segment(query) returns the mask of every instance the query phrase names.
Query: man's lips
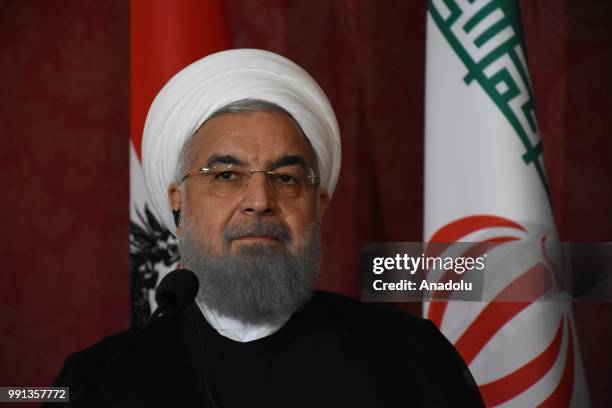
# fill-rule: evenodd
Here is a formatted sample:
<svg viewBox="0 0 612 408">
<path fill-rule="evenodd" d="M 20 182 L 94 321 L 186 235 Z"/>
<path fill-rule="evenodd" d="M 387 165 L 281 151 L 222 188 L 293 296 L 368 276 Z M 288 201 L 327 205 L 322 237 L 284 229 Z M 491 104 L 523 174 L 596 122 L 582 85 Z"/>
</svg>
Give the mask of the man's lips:
<svg viewBox="0 0 612 408">
<path fill-rule="evenodd" d="M 276 238 L 271 236 L 261 235 L 247 235 L 249 236 L 245 236 L 234 239 L 234 241 L 236 241 L 246 243 L 280 243 L 280 241 Z"/>
</svg>

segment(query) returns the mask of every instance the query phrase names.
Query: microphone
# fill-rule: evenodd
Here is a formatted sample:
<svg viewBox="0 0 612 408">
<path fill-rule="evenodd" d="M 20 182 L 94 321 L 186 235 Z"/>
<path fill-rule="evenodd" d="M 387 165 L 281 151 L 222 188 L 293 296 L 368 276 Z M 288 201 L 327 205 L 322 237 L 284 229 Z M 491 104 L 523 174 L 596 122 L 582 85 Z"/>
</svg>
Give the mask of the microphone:
<svg viewBox="0 0 612 408">
<path fill-rule="evenodd" d="M 175 314 L 180 314 L 194 301 L 199 289 L 199 280 L 192 271 L 185 269 L 177 269 L 167 274 L 160 282 L 156 290 L 155 297 L 158 307 L 152 316 L 151 321 L 158 316 L 161 318 Z M 213 408 L 220 408 L 211 391 L 205 366 L 203 366 L 204 372 L 199 374 L 203 393 L 207 397 Z M 200 341 L 200 347 L 204 347 L 201 333 L 195 322 L 194 324 L 189 315 L 187 317 L 196 329 L 197 334 Z"/>
<path fill-rule="evenodd" d="M 176 313 L 180 313 L 194 301 L 199 289 L 199 281 L 193 272 L 187 269 L 178 269 L 169 273 L 162 279 L 157 288 L 155 294 L 155 300 L 158 306 L 151 319 L 161 316 Z"/>
<path fill-rule="evenodd" d="M 199 289 L 199 280 L 192 271 L 185 269 L 177 269 L 167 274 L 160 282 L 155 294 L 155 299 L 158 304 L 157 308 L 147 323 L 139 330 L 125 343 L 118 350 L 97 373 L 78 390 L 74 398 L 68 404 L 69 407 L 75 407 L 94 387 L 116 364 L 146 331 L 153 325 L 155 321 L 165 320 L 171 317 L 180 316 L 183 311 L 194 301 Z"/>
</svg>

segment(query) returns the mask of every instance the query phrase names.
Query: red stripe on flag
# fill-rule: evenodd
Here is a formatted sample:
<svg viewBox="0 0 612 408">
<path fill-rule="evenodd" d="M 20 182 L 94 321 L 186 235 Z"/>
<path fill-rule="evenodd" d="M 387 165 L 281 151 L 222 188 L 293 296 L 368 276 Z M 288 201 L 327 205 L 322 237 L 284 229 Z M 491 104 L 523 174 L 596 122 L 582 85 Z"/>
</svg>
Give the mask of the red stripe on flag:
<svg viewBox="0 0 612 408">
<path fill-rule="evenodd" d="M 467 257 L 465 256 L 477 257 L 485 253 L 489 250 L 494 248 L 501 243 L 518 240 L 518 238 L 512 237 L 494 237 L 476 244 L 463 254 L 462 256 Z M 428 312 L 427 318 L 439 327 L 441 327 L 446 308 L 449 302 L 432 300 Z M 444 275 L 441 281 L 444 282 L 451 280 L 452 275 L 459 276 L 451 270 Z M 437 296 L 437 291 L 432 294 L 432 299 Z"/>
<path fill-rule="evenodd" d="M 180 0 L 176 1 L 156 0 L 131 0 L 130 21 L 130 40 L 131 54 L 130 69 L 131 115 L 130 130 L 132 141 L 139 157 L 140 153 L 142 133 L 147 112 L 155 96 L 166 82 L 181 69 L 190 63 L 209 54 L 229 48 L 230 44 L 222 3 L 218 0 Z"/>
<path fill-rule="evenodd" d="M 494 406 L 499 405 L 515 397 L 523 392 L 534 384 L 550 370 L 559 356 L 560 352 L 563 330 L 565 326 L 563 317 L 561 317 L 559 323 L 556 333 L 553 339 L 546 349 L 538 356 L 523 366 L 511 373 L 495 381 L 485 384 L 479 386 L 483 398 L 486 406 Z"/>
<path fill-rule="evenodd" d="M 482 349 L 495 334 L 504 325 L 533 302 L 499 302 L 504 299 L 515 299 L 519 296 L 531 292 L 531 296 L 536 299 L 545 293 L 550 287 L 550 272 L 539 262 L 515 280 L 497 295 L 495 299 L 485 307 L 455 344 L 457 349 L 465 361 L 469 365 Z"/>
<path fill-rule="evenodd" d="M 430 242 L 453 242 L 457 241 L 462 237 L 470 233 L 479 229 L 499 227 L 508 227 L 518 229 L 525 232 L 527 231 L 520 225 L 508 219 L 496 216 L 484 215 L 478 215 L 463 218 L 448 224 L 435 233 L 430 240 Z"/>
<path fill-rule="evenodd" d="M 568 333 L 569 337 L 568 345 L 566 353 L 566 361 L 564 370 L 561 378 L 554 391 L 539 407 L 542 408 L 550 408 L 569 407 L 571 402 L 574 385 L 574 351 L 572 327 L 569 325 Z"/>
<path fill-rule="evenodd" d="M 441 327 L 442 322 L 448 302 L 442 301 L 432 301 L 430 305 L 427 318 L 434 323 L 437 327 Z"/>
</svg>

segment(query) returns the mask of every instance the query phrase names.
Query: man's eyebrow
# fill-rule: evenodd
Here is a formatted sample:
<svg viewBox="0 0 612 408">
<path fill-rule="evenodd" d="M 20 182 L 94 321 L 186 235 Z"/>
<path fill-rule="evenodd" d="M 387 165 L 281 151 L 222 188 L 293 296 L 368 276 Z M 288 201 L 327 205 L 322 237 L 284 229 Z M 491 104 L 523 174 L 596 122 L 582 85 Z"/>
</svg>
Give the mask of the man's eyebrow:
<svg viewBox="0 0 612 408">
<path fill-rule="evenodd" d="M 297 155 L 287 155 L 289 156 L 284 156 L 280 158 L 270 165 L 270 170 L 272 171 L 285 166 L 298 165 L 306 169 L 308 166 L 305 159 L 301 156 Z"/>
<path fill-rule="evenodd" d="M 233 165 L 244 166 L 245 164 L 243 161 L 230 154 L 212 154 L 209 158 L 206 164 L 206 168 L 210 168 L 216 164 L 228 164 Z"/>
</svg>

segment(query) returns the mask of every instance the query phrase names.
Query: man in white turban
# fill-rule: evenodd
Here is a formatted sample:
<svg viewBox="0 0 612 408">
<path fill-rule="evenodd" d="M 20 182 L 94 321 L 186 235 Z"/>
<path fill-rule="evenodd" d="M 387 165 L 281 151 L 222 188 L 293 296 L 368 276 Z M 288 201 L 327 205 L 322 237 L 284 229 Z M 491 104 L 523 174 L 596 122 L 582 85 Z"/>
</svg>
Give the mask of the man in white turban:
<svg viewBox="0 0 612 408">
<path fill-rule="evenodd" d="M 177 236 L 183 266 L 195 272 L 201 286 L 195 302 L 176 319 L 165 319 L 141 334 L 126 347 L 128 335 L 121 333 L 69 358 L 56 384 L 81 389 L 78 403 L 105 406 L 292 407 L 454 407 L 482 405 L 478 391 L 462 359 L 431 323 L 402 313 L 360 303 L 338 295 L 312 290 L 320 262 L 320 220 L 333 194 L 339 174 L 341 157 L 339 128 L 330 103 L 315 81 L 300 67 L 281 56 L 261 50 L 244 49 L 221 52 L 202 59 L 182 70 L 165 85 L 151 106 L 145 126 L 142 149 L 144 177 L 153 205 L 164 224 Z M 106 361 L 117 355 L 117 350 L 125 350 L 103 374 L 94 375 Z"/>
</svg>

